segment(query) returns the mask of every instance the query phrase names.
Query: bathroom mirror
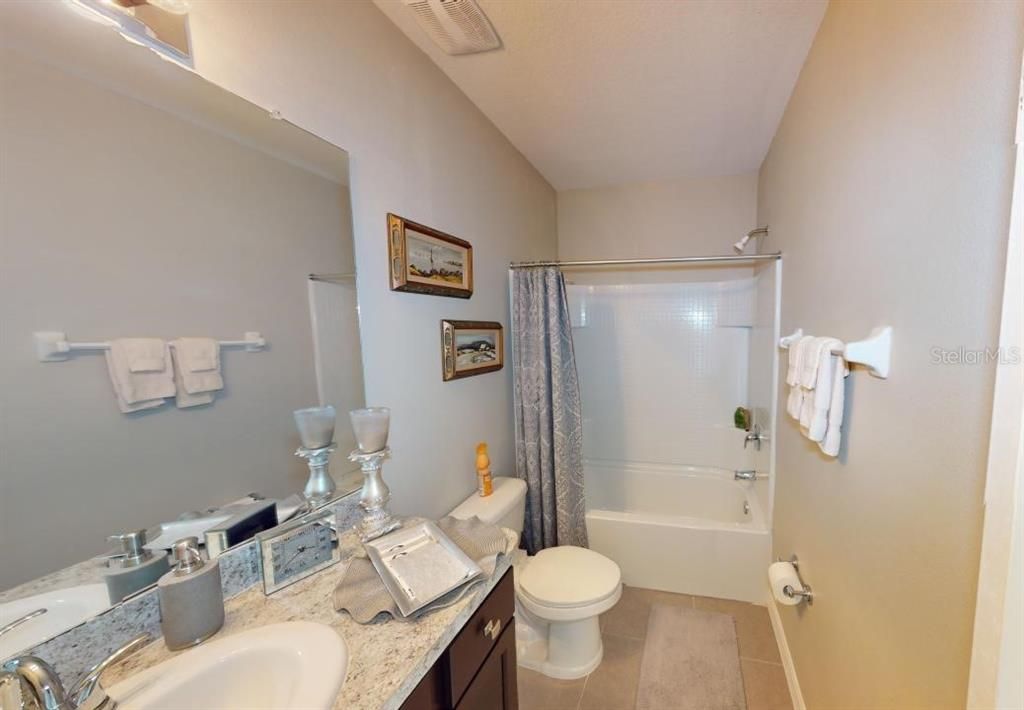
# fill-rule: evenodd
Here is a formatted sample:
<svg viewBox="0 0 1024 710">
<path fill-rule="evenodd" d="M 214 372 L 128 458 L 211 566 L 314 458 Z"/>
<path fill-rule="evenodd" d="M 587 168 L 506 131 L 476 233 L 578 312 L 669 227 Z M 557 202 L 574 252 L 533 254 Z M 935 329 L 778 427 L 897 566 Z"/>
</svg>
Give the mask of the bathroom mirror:
<svg viewBox="0 0 1024 710">
<path fill-rule="evenodd" d="M 361 482 L 345 454 L 356 447 L 345 412 L 365 405 L 356 302 L 347 153 L 69 10 L 66 3 L 10 3 L 0 11 L 0 136 L 2 211 L 0 298 L 0 626 L 40 607 L 50 611 L 22 625 L 53 629 L 61 608 L 78 608 L 77 619 L 105 608 L 106 557 L 118 548 L 107 537 L 201 515 L 255 492 L 272 501 L 302 492 L 310 471 L 295 452 L 300 443 L 292 410 L 330 404 L 339 411 L 331 473 L 344 493 Z M 186 336 L 238 342 L 219 348 L 222 387 L 208 403 L 180 409 L 173 395 L 155 408 L 122 414 L 101 344 L 118 338 L 149 337 L 169 340 Z M 53 361 L 40 361 L 36 332 L 64 333 L 68 342 L 94 346 L 60 353 L 60 338 L 48 340 Z M 3 658 L 21 649 L 0 648 Z"/>
</svg>

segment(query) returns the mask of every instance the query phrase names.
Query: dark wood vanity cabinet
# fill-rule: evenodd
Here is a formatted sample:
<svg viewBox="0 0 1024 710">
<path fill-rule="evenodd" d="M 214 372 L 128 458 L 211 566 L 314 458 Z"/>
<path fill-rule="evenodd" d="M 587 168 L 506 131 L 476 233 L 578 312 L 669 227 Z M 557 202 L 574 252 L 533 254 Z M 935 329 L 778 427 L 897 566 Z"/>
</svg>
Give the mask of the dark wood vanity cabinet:
<svg viewBox="0 0 1024 710">
<path fill-rule="evenodd" d="M 518 709 L 514 615 L 514 590 L 512 572 L 510 568 L 423 679 L 402 705 L 402 710 L 514 710 Z"/>
</svg>

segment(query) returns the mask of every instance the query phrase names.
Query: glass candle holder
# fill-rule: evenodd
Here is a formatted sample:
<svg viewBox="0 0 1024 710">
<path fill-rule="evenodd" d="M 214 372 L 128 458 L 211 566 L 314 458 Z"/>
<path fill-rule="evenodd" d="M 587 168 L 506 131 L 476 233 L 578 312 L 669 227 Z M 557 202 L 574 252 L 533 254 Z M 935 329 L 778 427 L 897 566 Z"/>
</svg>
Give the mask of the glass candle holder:
<svg viewBox="0 0 1024 710">
<path fill-rule="evenodd" d="M 389 433 L 390 411 L 388 407 L 371 407 L 350 411 L 350 417 L 357 444 L 360 452 L 366 454 L 378 452 L 386 448 Z"/>
<path fill-rule="evenodd" d="M 294 411 L 293 416 L 304 447 L 311 450 L 322 448 L 330 445 L 333 441 L 336 418 L 336 409 L 329 405 L 324 407 L 307 408 Z"/>
</svg>

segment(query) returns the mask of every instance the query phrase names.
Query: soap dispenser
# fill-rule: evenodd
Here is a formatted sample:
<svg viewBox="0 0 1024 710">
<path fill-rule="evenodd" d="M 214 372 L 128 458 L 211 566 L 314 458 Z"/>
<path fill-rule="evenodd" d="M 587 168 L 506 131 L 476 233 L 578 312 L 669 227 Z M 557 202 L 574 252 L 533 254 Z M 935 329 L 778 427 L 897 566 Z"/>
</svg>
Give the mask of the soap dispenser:
<svg viewBox="0 0 1024 710">
<path fill-rule="evenodd" d="M 224 609 L 221 576 L 218 559 L 205 561 L 198 549 L 198 537 L 187 537 L 175 542 L 172 549 L 174 568 L 158 580 L 161 626 L 165 644 L 169 650 L 178 650 L 201 643 L 215 634 L 224 624 Z"/>
<path fill-rule="evenodd" d="M 114 605 L 128 596 L 155 583 L 169 568 L 167 553 L 162 550 L 154 552 L 145 548 L 147 541 L 146 530 L 137 530 L 121 534 L 110 536 L 108 541 L 120 543 L 121 551 L 108 559 L 106 571 L 104 577 L 110 601 Z"/>
</svg>

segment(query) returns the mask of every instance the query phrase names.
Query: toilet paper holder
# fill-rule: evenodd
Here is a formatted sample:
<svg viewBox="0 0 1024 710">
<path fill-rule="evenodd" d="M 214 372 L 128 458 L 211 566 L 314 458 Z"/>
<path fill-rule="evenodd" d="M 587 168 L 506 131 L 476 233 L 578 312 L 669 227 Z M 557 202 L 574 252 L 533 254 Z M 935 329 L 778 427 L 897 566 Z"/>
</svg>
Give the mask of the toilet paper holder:
<svg viewBox="0 0 1024 710">
<path fill-rule="evenodd" d="M 799 598 L 804 601 L 809 605 L 813 605 L 813 593 L 811 587 L 804 581 L 800 572 L 800 564 L 797 555 L 793 554 L 787 561 L 780 557 L 776 561 L 783 562 L 789 562 L 794 567 L 802 589 L 795 589 L 790 585 L 786 585 L 783 589 L 783 594 L 790 598 Z"/>
</svg>

